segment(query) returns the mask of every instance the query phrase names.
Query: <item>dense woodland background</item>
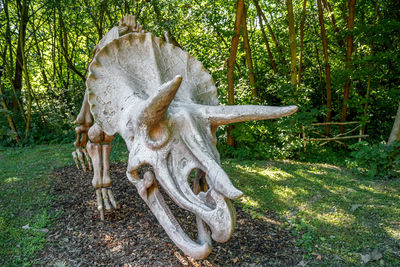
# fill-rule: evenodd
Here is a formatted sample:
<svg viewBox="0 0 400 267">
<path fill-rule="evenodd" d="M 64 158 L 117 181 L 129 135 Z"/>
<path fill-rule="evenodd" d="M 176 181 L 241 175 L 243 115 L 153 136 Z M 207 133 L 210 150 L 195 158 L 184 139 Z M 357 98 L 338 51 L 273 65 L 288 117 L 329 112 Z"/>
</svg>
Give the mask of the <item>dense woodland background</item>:
<svg viewBox="0 0 400 267">
<path fill-rule="evenodd" d="M 296 104 L 301 108 L 295 115 L 281 120 L 244 123 L 218 130 L 221 151 L 228 156 L 260 158 L 297 158 L 305 156 L 301 128 L 316 122 L 338 122 L 361 121 L 363 134 L 369 135 L 365 140 L 370 144 L 377 144 L 388 140 L 399 104 L 400 90 L 400 2 L 396 0 L 317 0 L 239 1 L 199 0 L 170 1 L 142 0 L 138 1 L 44 0 L 0 0 L 0 143 L 5 146 L 53 142 L 73 142 L 73 122 L 80 108 L 84 93 L 88 64 L 92 58 L 94 46 L 108 30 L 117 25 L 120 18 L 127 13 L 135 15 L 145 30 L 162 37 L 166 32 L 191 54 L 198 58 L 212 74 L 218 87 L 220 102 L 224 104 L 255 104 L 278 105 Z M 331 137 L 349 130 L 343 126 L 319 127 L 320 134 Z M 349 151 L 344 145 L 333 144 L 323 148 L 330 151 Z M 311 143 L 308 156 L 322 149 Z M 357 139 L 343 140 L 352 145 Z"/>
</svg>

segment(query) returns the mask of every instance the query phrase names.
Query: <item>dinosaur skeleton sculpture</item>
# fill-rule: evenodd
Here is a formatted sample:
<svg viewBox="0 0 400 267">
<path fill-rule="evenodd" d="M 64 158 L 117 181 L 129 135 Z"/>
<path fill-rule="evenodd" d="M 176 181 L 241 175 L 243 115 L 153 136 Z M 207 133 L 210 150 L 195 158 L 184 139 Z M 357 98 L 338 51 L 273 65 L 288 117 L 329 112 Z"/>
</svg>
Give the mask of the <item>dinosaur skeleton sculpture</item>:
<svg viewBox="0 0 400 267">
<path fill-rule="evenodd" d="M 109 157 L 113 135 L 117 133 L 125 140 L 129 153 L 127 177 L 136 187 L 140 196 L 149 207 L 174 243 L 186 254 L 196 259 L 202 259 L 208 256 L 211 251 L 211 238 L 218 242 L 226 242 L 231 237 L 235 224 L 235 213 L 230 201 L 241 196 L 242 192 L 235 188 L 227 175 L 220 166 L 219 154 L 216 148 L 216 130 L 218 126 L 242 121 L 272 119 L 290 115 L 298 110 L 296 106 L 277 107 L 248 105 L 240 106 L 219 106 L 217 98 L 217 91 L 212 78 L 199 61 L 181 49 L 149 33 L 145 33 L 132 16 L 126 15 L 119 24 L 108 32 L 95 48 L 94 57 L 89 67 L 89 73 L 86 83 L 87 88 L 82 108 L 76 122 L 82 125 L 77 128 L 77 146 L 84 147 L 88 135 L 90 139 L 86 147 L 93 162 L 94 176 L 92 184 L 96 189 L 98 204 L 102 219 L 104 218 L 103 205 L 110 209 L 109 201 L 116 208 L 115 201 L 110 188 L 112 182 L 109 173 Z M 179 207 L 193 212 L 196 216 L 198 240 L 194 241 L 187 236 L 169 209 L 160 193 L 158 183 Z M 149 165 L 154 169 L 139 176 L 139 168 Z M 196 175 L 191 189 L 187 178 L 196 169 Z M 95 122 L 92 126 L 91 114 Z"/>
</svg>

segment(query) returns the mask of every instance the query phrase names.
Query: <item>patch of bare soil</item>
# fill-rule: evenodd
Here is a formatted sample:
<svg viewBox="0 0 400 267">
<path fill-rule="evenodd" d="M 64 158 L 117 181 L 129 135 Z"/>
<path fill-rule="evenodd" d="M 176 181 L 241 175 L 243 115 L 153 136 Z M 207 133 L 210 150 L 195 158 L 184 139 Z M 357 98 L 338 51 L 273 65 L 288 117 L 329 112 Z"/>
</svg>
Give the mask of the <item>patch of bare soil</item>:
<svg viewBox="0 0 400 267">
<path fill-rule="evenodd" d="M 237 215 L 237 226 L 231 239 L 226 244 L 214 243 L 212 252 L 206 260 L 194 260 L 184 255 L 169 238 L 144 202 L 137 193 L 135 188 L 125 176 L 126 164 L 118 163 L 111 166 L 111 174 L 113 178 L 113 192 L 121 208 L 106 213 L 105 222 L 100 221 L 96 207 L 95 194 L 91 184 L 91 173 L 84 173 L 71 166 L 60 169 L 55 172 L 55 180 L 50 193 L 56 197 L 50 209 L 59 214 L 47 237 L 48 242 L 46 246 L 36 259 L 38 265 L 77 266 L 251 266 L 294 266 L 301 261 L 303 252 L 296 247 L 294 238 L 289 231 L 282 228 L 282 220 L 275 214 L 271 212 L 266 213 L 264 219 L 252 219 L 250 215 L 242 211 L 240 207 L 236 207 Z M 188 212 L 178 207 L 170 200 L 166 199 L 167 203 L 186 232 L 192 237 L 196 236 L 195 216 Z"/>
</svg>

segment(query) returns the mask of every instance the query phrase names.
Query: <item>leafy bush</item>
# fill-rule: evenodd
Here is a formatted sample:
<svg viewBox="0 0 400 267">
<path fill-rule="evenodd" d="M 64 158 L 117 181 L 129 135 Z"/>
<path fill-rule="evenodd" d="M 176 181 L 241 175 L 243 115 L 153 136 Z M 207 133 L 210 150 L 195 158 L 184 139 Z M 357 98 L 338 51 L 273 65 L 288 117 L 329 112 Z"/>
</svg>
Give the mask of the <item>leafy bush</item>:
<svg viewBox="0 0 400 267">
<path fill-rule="evenodd" d="M 398 177 L 400 176 L 400 142 L 397 142 L 390 146 L 388 146 L 384 143 L 373 144 L 371 145 L 367 142 L 363 141 L 350 146 L 351 151 L 352 161 L 348 161 L 348 166 L 361 172 L 366 174 L 372 178 L 373 177 L 385 178 Z"/>
</svg>

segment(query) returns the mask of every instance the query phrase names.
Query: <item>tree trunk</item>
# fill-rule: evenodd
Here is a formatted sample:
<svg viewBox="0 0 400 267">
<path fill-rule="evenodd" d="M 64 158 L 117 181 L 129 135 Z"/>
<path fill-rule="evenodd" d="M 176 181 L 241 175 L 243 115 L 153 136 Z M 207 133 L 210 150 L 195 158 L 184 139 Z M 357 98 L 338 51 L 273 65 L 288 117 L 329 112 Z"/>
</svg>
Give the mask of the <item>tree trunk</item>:
<svg viewBox="0 0 400 267">
<path fill-rule="evenodd" d="M 235 34 L 232 38 L 230 51 L 230 55 L 227 64 L 227 71 L 228 93 L 228 105 L 235 105 L 234 96 L 234 69 L 236 58 L 237 51 L 240 35 L 240 28 L 244 7 L 244 0 L 237 0 L 237 6 L 235 24 Z M 233 125 L 228 126 L 227 139 L 227 144 L 230 146 L 234 146 L 235 144 L 233 137 L 230 134 L 231 130 L 233 130 Z"/>
<path fill-rule="evenodd" d="M 319 51 L 317 46 L 315 43 L 315 48 L 316 56 L 318 64 L 319 74 L 319 78 L 320 82 L 319 82 L 321 94 L 321 105 L 324 105 L 324 98 L 323 85 L 322 81 L 323 79 L 322 70 L 322 66 L 319 54 Z"/>
<path fill-rule="evenodd" d="M 342 110 L 341 116 L 341 120 L 342 122 L 346 121 L 347 113 L 348 101 L 350 92 L 351 80 L 349 76 L 346 77 L 346 82 L 344 86 L 344 92 Z M 351 57 L 353 50 L 353 35 L 354 34 L 350 33 L 347 37 L 346 63 L 345 67 L 346 71 L 348 71 L 350 67 L 351 61 Z M 354 22 L 355 8 L 356 0 L 350 0 L 348 1 L 349 9 L 349 15 L 347 29 L 349 31 L 353 30 L 354 26 Z M 340 128 L 340 132 L 344 134 L 345 128 L 346 127 L 342 126 Z"/>
<path fill-rule="evenodd" d="M 27 117 L 25 131 L 25 139 L 28 139 L 30 130 L 31 122 L 32 101 L 32 90 L 27 69 L 27 64 L 26 59 L 24 53 L 22 53 L 23 68 L 23 72 L 24 72 L 26 88 L 28 92 L 28 98 Z"/>
<path fill-rule="evenodd" d="M 399 105 L 393 126 L 389 139 L 387 143 L 387 147 L 388 146 L 392 145 L 394 141 L 400 141 L 400 105 Z"/>
<path fill-rule="evenodd" d="M 286 61 L 281 48 L 277 39 L 275 36 L 271 27 L 269 24 L 268 20 L 265 15 L 262 11 L 259 5 L 258 0 L 253 0 L 253 1 L 256 6 L 257 10 L 261 16 L 263 18 L 269 32 L 276 48 L 283 65 L 286 67 Z"/>
<path fill-rule="evenodd" d="M 23 69 L 22 54 L 25 49 L 25 45 L 26 27 L 28 23 L 28 5 L 27 0 L 21 0 L 17 1 L 17 6 L 20 11 L 20 20 L 19 27 L 18 31 L 19 35 L 16 54 L 15 70 L 15 74 L 13 82 L 13 85 L 16 92 L 16 99 L 13 99 L 13 103 L 12 105 L 14 110 L 16 110 L 20 96 L 20 93 L 22 89 L 22 81 Z"/>
<path fill-rule="evenodd" d="M 303 1 L 303 5 L 302 18 L 300 28 L 300 55 L 299 59 L 298 78 L 298 86 L 300 86 L 301 82 L 302 72 L 303 68 L 302 67 L 303 56 L 304 40 L 304 30 L 306 14 L 306 10 L 307 0 L 305 0 Z"/>
<path fill-rule="evenodd" d="M 249 79 L 252 92 L 253 97 L 257 97 L 257 91 L 255 83 L 255 79 L 253 63 L 251 54 L 251 50 L 249 42 L 247 29 L 246 16 L 246 8 L 244 8 L 243 13 L 241 19 L 242 30 L 243 38 L 244 48 L 246 55 L 246 59 L 248 70 Z"/>
<path fill-rule="evenodd" d="M 41 72 L 44 83 L 49 90 L 50 86 L 45 70 L 44 62 L 42 53 L 40 48 L 39 47 L 39 43 L 37 39 L 37 32 L 35 26 L 35 19 L 33 15 L 32 18 L 32 24 L 31 22 L 32 28 L 32 35 L 34 39 L 35 46 L 37 55 L 38 55 L 39 59 L 40 72 Z"/>
<path fill-rule="evenodd" d="M 274 61 L 273 55 L 271 51 L 269 42 L 265 32 L 263 24 L 259 6 L 257 4 L 257 9 L 258 17 L 262 34 L 264 41 L 268 53 L 269 61 L 273 70 L 275 74 L 278 72 L 275 60 Z"/>
<path fill-rule="evenodd" d="M 8 63 L 7 59 L 5 55 L 1 55 L 3 59 L 3 63 L 6 68 L 6 69 L 8 76 L 9 81 L 11 81 L 11 85 L 13 91 L 13 95 L 19 109 L 21 113 L 22 117 L 26 123 L 26 118 L 25 113 L 20 100 L 17 96 L 16 89 L 15 91 L 14 85 L 12 82 L 13 81 L 12 74 L 11 66 Z"/>
<path fill-rule="evenodd" d="M 294 25 L 294 20 L 293 7 L 292 0 L 286 0 L 287 10 L 288 14 L 289 26 L 288 24 L 289 30 L 289 42 L 290 46 L 291 66 L 291 72 L 290 70 L 291 76 L 291 83 L 292 85 L 296 85 L 297 81 L 296 58 L 297 55 L 296 50 L 296 41 Z"/>
<path fill-rule="evenodd" d="M 78 70 L 76 68 L 73 63 L 71 58 L 69 57 L 68 44 L 68 38 L 67 33 L 62 15 L 61 8 L 59 5 L 58 9 L 59 13 L 59 17 L 60 31 L 61 31 L 60 36 L 60 42 L 62 50 L 62 54 L 67 64 L 68 68 L 72 70 L 74 72 L 82 79 L 84 83 L 86 82 L 86 78 L 84 74 L 83 74 Z"/>
<path fill-rule="evenodd" d="M 327 41 L 324 22 L 321 0 L 317 0 L 318 10 L 319 21 L 321 30 L 321 36 L 323 49 L 324 59 L 325 70 L 326 80 L 326 89 L 327 107 L 327 111 L 325 119 L 325 122 L 329 122 L 331 121 L 332 109 L 332 95 L 331 84 L 330 69 L 328 53 L 327 48 Z M 325 133 L 328 137 L 330 133 L 330 125 L 326 125 L 325 129 Z"/>
<path fill-rule="evenodd" d="M 323 3 L 325 8 L 330 14 L 331 21 L 334 32 L 338 37 L 339 29 L 337 26 L 335 17 L 333 11 L 330 6 L 327 0 L 323 0 Z M 338 42 L 338 43 L 340 47 L 344 47 L 344 43 L 343 39 L 339 39 Z"/>
<path fill-rule="evenodd" d="M 15 138 L 19 146 L 20 144 L 21 146 L 21 138 L 19 134 L 16 126 L 14 120 L 10 114 L 11 114 L 7 105 L 7 103 L 5 99 L 5 96 L 2 90 L 2 84 L 0 81 L 0 94 L 1 104 L 4 110 L 5 110 L 6 118 L 12 131 L 13 131 Z M 2 78 L 4 66 L 3 65 L 3 69 L 0 69 L 0 79 Z M 2 57 L 5 58 L 5 57 L 6 56 Z"/>
</svg>

